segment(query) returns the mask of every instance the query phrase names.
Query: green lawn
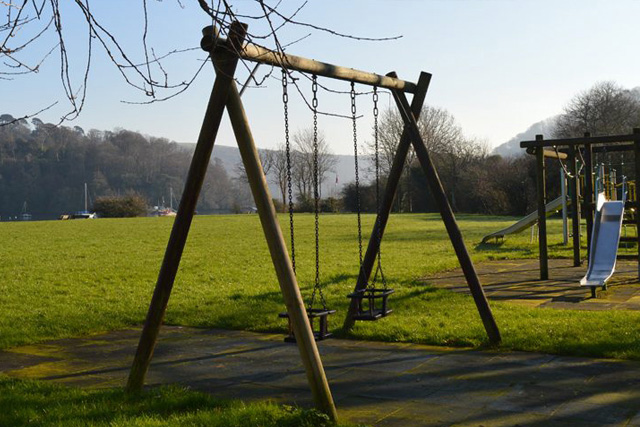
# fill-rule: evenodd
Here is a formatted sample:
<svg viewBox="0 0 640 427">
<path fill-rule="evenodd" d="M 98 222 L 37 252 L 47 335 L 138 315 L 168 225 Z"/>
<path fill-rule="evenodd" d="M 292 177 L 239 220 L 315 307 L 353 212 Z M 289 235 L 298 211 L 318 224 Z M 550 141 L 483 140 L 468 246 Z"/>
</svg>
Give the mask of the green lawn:
<svg viewBox="0 0 640 427">
<path fill-rule="evenodd" d="M 142 324 L 146 312 L 172 223 L 171 218 L 138 218 L 140 219 L 0 223 L 0 235 L 4 238 L 0 253 L 0 348 Z M 166 323 L 192 326 L 241 329 L 257 331 L 285 331 L 284 322 L 276 316 L 284 307 L 257 215 L 203 216 L 195 218 L 166 316 Z M 359 323 L 351 335 L 356 338 L 395 341 L 408 341 L 441 345 L 483 346 L 486 342 L 485 334 L 471 298 L 426 286 L 417 279 L 430 273 L 456 267 L 457 262 L 443 226 L 436 214 L 392 215 L 383 244 L 383 259 L 388 280 L 396 292 L 393 297 L 394 315 L 377 322 Z M 637 336 L 640 314 L 631 312 L 582 312 L 520 307 L 506 303 L 491 302 L 503 338 L 502 348 L 570 354 L 640 359 L 640 341 Z M 332 320 L 334 327 L 340 327 L 348 301 L 345 296 L 353 289 L 358 267 L 355 215 L 326 215 L 321 218 L 321 275 L 329 305 L 339 311 Z M 537 256 L 537 245 L 529 243 L 529 232 L 509 237 L 502 246 L 477 245 L 483 235 L 510 224 L 513 218 L 459 215 L 459 223 L 475 260 Z M 298 273 L 304 296 L 309 296 L 313 275 L 313 216 L 297 214 Z M 550 224 L 550 255 L 570 257 L 570 249 L 560 245 L 560 222 L 554 219 Z M 363 230 L 370 231 L 374 217 L 366 215 Z M 288 218 L 282 215 L 281 220 L 286 235 Z"/>
<path fill-rule="evenodd" d="M 326 416 L 313 410 L 306 410 L 266 403 L 246 403 L 218 399 L 206 394 L 191 391 L 177 386 L 159 387 L 138 395 L 130 396 L 120 389 L 104 390 L 84 390 L 72 387 L 62 387 L 43 382 L 13 380 L 0 377 L 0 426 L 36 425 L 41 426 L 107 426 L 112 427 L 127 426 L 159 426 L 282 427 L 320 427 L 332 425 Z"/>
</svg>

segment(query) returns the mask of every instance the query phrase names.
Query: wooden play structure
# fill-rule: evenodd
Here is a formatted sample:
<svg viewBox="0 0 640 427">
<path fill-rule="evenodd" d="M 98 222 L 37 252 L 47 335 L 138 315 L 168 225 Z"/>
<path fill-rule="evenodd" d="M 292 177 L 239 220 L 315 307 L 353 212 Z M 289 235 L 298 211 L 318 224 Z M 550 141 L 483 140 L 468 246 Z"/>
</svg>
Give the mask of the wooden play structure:
<svg viewBox="0 0 640 427">
<path fill-rule="evenodd" d="M 635 181 L 640 177 L 640 129 L 635 128 L 631 134 L 623 135 L 592 136 L 587 132 L 580 138 L 546 139 L 541 135 L 537 135 L 535 140 L 521 142 L 520 146 L 527 149 L 528 153 L 536 156 L 537 185 L 537 221 L 539 229 L 539 258 L 540 280 L 549 280 L 547 244 L 546 209 L 547 203 L 545 169 L 545 157 L 551 157 L 568 162 L 569 194 L 571 209 L 573 266 L 580 266 L 582 262 L 580 246 L 580 226 L 581 216 L 585 217 L 586 223 L 588 255 L 593 251 L 592 244 L 594 229 L 594 213 L 596 213 L 596 202 L 594 195 L 595 172 L 594 163 L 594 153 L 604 153 L 633 152 Z M 640 233 L 636 232 L 640 229 L 640 207 L 635 194 L 635 186 L 633 182 L 629 186 L 629 197 L 624 203 L 624 209 L 633 210 L 633 224 L 636 228 L 635 242 L 639 249 L 638 254 L 632 257 L 638 261 L 638 275 L 640 279 Z M 609 172 L 609 179 L 603 180 L 604 190 L 610 200 L 616 200 L 615 191 L 616 179 L 611 177 L 614 172 Z M 580 173 L 578 165 L 579 160 L 582 160 L 584 173 L 583 186 L 581 186 Z M 592 286 L 592 292 L 595 296 L 595 291 Z"/>
<path fill-rule="evenodd" d="M 303 302 L 293 266 L 276 214 L 246 115 L 235 83 L 233 79 L 238 61 L 244 60 L 271 65 L 283 69 L 285 85 L 290 71 L 297 71 L 310 75 L 314 89 L 314 100 L 311 107 L 316 127 L 318 106 L 316 95 L 318 76 L 348 81 L 354 84 L 373 86 L 375 91 L 383 88 L 391 90 L 404 124 L 404 131 L 400 140 L 384 193 L 379 202 L 378 213 L 365 255 L 362 260 L 357 282 L 344 325 L 348 330 L 359 317 L 371 313 L 372 318 L 386 309 L 388 289 L 371 288 L 369 281 L 375 263 L 379 256 L 379 249 L 408 151 L 412 145 L 439 207 L 442 218 L 491 343 L 500 343 L 500 334 L 439 178 L 417 126 L 416 120 L 422 108 L 431 77 L 428 73 L 421 73 L 417 83 L 401 80 L 392 72 L 384 76 L 342 67 L 265 49 L 245 41 L 247 25 L 235 21 L 231 26 L 228 39 L 223 39 L 213 26 L 203 29 L 202 49 L 210 53 L 216 76 L 177 213 L 127 384 L 128 391 L 141 390 L 149 367 L 194 213 L 197 201 L 224 111 L 228 111 L 233 130 L 247 175 L 286 307 L 291 333 L 295 338 L 317 409 L 329 415 L 330 419 L 337 420 L 337 414 L 310 322 L 314 315 Z M 414 94 L 410 105 L 405 93 Z M 318 221 L 316 205 L 316 236 Z M 373 309 L 366 307 L 367 300 Z M 375 307 L 376 302 L 384 306 Z"/>
</svg>

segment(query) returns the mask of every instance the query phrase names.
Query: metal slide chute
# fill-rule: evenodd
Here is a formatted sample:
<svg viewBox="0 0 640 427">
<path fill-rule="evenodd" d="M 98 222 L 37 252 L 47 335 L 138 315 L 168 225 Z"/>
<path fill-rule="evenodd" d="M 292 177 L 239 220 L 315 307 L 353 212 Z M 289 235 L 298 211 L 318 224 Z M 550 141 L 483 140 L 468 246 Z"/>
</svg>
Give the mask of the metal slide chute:
<svg viewBox="0 0 640 427">
<path fill-rule="evenodd" d="M 496 238 L 494 239 L 502 238 L 506 235 L 520 232 L 535 224 L 538 218 L 538 212 L 534 211 L 520 220 L 510 226 L 496 232 L 490 234 L 483 237 L 482 243 L 485 243 L 491 239 Z M 547 215 L 554 213 L 561 209 L 562 209 L 563 200 L 563 196 L 561 196 L 546 204 L 545 209 Z"/>
<path fill-rule="evenodd" d="M 622 200 L 609 201 L 603 192 L 598 194 L 596 210 L 596 215 L 594 223 L 591 244 L 591 248 L 587 273 L 580 281 L 580 286 L 591 287 L 592 296 L 595 297 L 596 290 L 597 286 L 606 289 L 606 282 L 612 275 L 615 269 L 617 253 L 620 239 L 620 235 L 623 222 L 625 199 L 626 201 L 626 183 L 623 183 L 623 195 Z"/>
</svg>

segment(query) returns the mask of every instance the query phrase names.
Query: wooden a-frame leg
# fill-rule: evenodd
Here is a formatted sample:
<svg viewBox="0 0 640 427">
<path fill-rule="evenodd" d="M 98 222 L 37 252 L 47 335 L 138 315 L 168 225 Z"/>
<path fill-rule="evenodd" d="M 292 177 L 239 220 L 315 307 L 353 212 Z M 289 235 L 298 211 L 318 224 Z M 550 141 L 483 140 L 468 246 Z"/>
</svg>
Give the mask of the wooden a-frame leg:
<svg viewBox="0 0 640 427">
<path fill-rule="evenodd" d="M 397 106 L 405 124 L 405 129 L 408 129 L 413 146 L 422 168 L 425 173 L 433 196 L 437 203 L 444 223 L 464 274 L 468 285 L 491 343 L 498 344 L 501 340 L 500 333 L 481 285 L 453 213 L 436 170 L 432 162 L 425 144 L 421 136 L 416 122 L 404 93 L 397 90 L 392 90 Z M 395 73 L 388 73 L 389 76 L 396 77 Z"/>
<path fill-rule="evenodd" d="M 249 125 L 235 82 L 231 82 L 231 88 L 227 103 L 227 110 L 245 169 L 275 270 L 294 334 L 314 400 L 316 409 L 328 415 L 332 421 L 337 422 L 338 416 L 311 326 L 278 220 L 273 202 Z M 218 64 L 218 59 L 214 59 L 214 63 L 220 67 L 223 63 Z"/>
<path fill-rule="evenodd" d="M 385 190 L 367 248 L 359 273 L 354 292 L 360 291 L 366 288 L 375 262 L 380 245 L 393 204 L 399 182 L 401 178 L 407 156 L 411 143 L 407 130 L 405 129 L 401 136 L 387 181 Z M 417 83 L 417 90 L 412 100 L 411 109 L 414 116 L 418 118 L 422 109 L 432 74 L 422 72 Z M 355 323 L 353 316 L 358 310 L 359 298 L 352 298 L 342 327 L 346 331 L 351 329 Z"/>
<path fill-rule="evenodd" d="M 227 53 L 218 73 L 211 93 L 180 203 L 169 240 L 152 299 L 149 308 L 127 383 L 127 390 L 133 392 L 141 390 L 152 358 L 159 331 L 162 323 L 197 203 L 225 107 L 238 60 L 237 56 Z M 246 32 L 246 26 L 235 22 L 230 29 L 230 41 L 237 49 L 242 45 Z"/>
<path fill-rule="evenodd" d="M 221 119 L 226 103 L 257 207 L 294 331 L 311 388 L 318 409 L 328 415 L 333 421 L 337 421 L 337 413 L 321 361 L 280 228 L 277 222 L 275 211 L 259 159 L 233 78 L 238 58 L 232 54 L 223 54 L 214 60 L 217 75 L 186 183 L 178 213 L 176 217 L 167 249 L 127 385 L 129 391 L 141 390 L 150 363 L 160 327 L 163 319 L 188 232 Z M 235 51 L 239 51 L 246 32 L 246 25 L 233 23 L 230 38 Z"/>
<path fill-rule="evenodd" d="M 285 241 L 277 219 L 275 210 L 258 154 L 235 83 L 233 83 L 227 107 L 233 129 L 245 168 L 274 266 L 289 316 L 293 328 L 296 341 L 316 405 L 317 409 L 326 414 L 333 420 L 337 421 L 337 413 L 307 314 L 288 253 Z"/>
</svg>

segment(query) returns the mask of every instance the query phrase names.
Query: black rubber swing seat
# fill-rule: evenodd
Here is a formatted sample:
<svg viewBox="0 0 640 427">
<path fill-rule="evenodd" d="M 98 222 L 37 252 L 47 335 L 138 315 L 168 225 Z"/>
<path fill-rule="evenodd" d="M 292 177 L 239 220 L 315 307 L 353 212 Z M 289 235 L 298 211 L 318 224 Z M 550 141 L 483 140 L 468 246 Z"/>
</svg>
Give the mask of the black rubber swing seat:
<svg viewBox="0 0 640 427">
<path fill-rule="evenodd" d="M 320 341 L 333 336 L 328 330 L 328 316 L 335 313 L 337 311 L 324 308 L 318 309 L 307 309 L 307 315 L 309 319 L 315 340 Z M 288 318 L 288 335 L 284 338 L 284 342 L 295 343 L 296 341 L 292 323 L 290 318 L 288 312 L 279 313 L 279 318 Z M 317 329 L 315 319 L 318 318 Z"/>
<path fill-rule="evenodd" d="M 357 312 L 351 317 L 355 320 L 374 321 L 391 314 L 393 310 L 389 309 L 387 302 L 389 296 L 394 293 L 394 289 L 372 288 L 369 288 L 351 293 L 347 295 L 350 298 L 357 301 Z"/>
</svg>

